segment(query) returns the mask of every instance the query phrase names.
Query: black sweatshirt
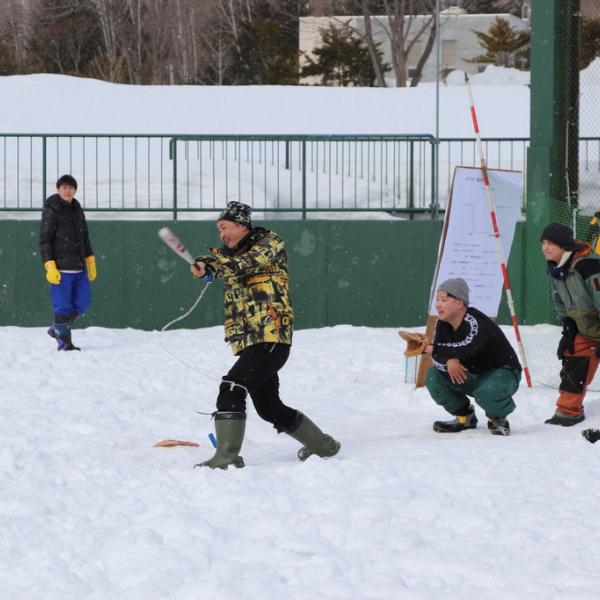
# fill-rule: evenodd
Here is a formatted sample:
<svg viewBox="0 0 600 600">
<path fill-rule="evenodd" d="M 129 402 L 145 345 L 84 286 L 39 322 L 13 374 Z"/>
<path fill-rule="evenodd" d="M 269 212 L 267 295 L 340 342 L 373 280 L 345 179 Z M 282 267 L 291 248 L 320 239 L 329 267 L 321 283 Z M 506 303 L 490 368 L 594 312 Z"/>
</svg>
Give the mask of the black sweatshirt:
<svg viewBox="0 0 600 600">
<path fill-rule="evenodd" d="M 439 320 L 436 325 L 432 357 L 435 367 L 446 373 L 446 364 L 449 359 L 456 358 L 473 374 L 480 374 L 499 367 L 507 367 L 521 371 L 521 366 L 515 352 L 499 326 L 482 312 L 474 308 L 469 307 L 460 326 L 454 331 L 450 323 Z"/>
</svg>

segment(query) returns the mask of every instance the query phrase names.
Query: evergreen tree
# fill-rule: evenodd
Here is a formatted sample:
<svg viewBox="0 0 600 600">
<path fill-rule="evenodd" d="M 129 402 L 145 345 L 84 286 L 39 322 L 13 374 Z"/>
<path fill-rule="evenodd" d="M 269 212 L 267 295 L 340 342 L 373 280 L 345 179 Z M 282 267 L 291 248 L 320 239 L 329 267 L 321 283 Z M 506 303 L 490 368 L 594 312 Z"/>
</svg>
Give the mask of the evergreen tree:
<svg viewBox="0 0 600 600">
<path fill-rule="evenodd" d="M 375 74 L 367 48 L 363 42 L 354 35 L 352 28 L 345 24 L 341 27 L 332 23 L 328 28 L 321 29 L 322 45 L 313 50 L 314 58 L 306 56 L 307 63 L 302 68 L 300 77 L 307 77 L 316 76 L 321 78 L 321 85 L 334 85 L 342 87 L 353 86 L 373 87 L 375 80 Z M 380 43 L 376 44 L 378 53 L 381 58 Z M 389 65 L 383 65 L 385 71 Z"/>
<path fill-rule="evenodd" d="M 243 23 L 238 42 L 239 52 L 236 58 L 236 66 L 232 71 L 230 83 L 262 85 L 294 85 L 298 83 L 298 48 L 297 37 L 290 28 L 289 21 L 283 13 L 275 12 L 267 2 L 259 6 L 252 20 Z"/>
<path fill-rule="evenodd" d="M 470 60 L 473 63 L 487 63 L 505 67 L 510 67 L 525 70 L 530 67 L 530 32 L 511 27 L 507 20 L 497 17 L 486 33 L 474 31 L 485 53 Z"/>
</svg>

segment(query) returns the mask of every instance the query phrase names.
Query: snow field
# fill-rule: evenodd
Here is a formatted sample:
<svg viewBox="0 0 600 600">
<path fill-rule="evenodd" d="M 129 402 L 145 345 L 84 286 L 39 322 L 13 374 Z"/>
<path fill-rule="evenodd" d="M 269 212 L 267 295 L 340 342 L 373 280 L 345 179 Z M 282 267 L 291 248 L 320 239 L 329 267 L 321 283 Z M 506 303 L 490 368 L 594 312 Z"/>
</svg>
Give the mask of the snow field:
<svg viewBox="0 0 600 600">
<path fill-rule="evenodd" d="M 553 411 L 555 391 L 544 388 L 519 389 L 510 438 L 489 435 L 482 412 L 478 430 L 448 436 L 432 432 L 431 421 L 445 416 L 425 392 L 403 382 L 404 348 L 394 330 L 341 326 L 297 332 L 291 357 L 281 374 L 282 398 L 343 442 L 339 456 L 326 461 L 313 457 L 303 464 L 296 459 L 297 443 L 260 420 L 250 406 L 244 447 L 245 469 L 224 472 L 191 468 L 213 452 L 207 437 L 213 423 L 195 411 L 212 411 L 219 379 L 234 361 L 218 327 L 164 333 L 95 328 L 74 331 L 74 340 L 85 349 L 80 353 L 57 353 L 43 328 L 0 328 L 0 359 L 4 365 L 0 446 L 0 598 L 58 600 L 73 598 L 136 600 L 339 599 L 416 599 L 465 598 L 590 599 L 598 597 L 600 549 L 598 545 L 599 449 L 581 438 L 581 429 L 600 425 L 600 402 L 591 395 L 586 404 L 587 422 L 567 430 L 542 424 Z M 152 448 L 163 438 L 194 440 L 202 447 Z M 165 353 L 159 337 L 170 352 L 195 367 L 196 373 Z"/>
</svg>

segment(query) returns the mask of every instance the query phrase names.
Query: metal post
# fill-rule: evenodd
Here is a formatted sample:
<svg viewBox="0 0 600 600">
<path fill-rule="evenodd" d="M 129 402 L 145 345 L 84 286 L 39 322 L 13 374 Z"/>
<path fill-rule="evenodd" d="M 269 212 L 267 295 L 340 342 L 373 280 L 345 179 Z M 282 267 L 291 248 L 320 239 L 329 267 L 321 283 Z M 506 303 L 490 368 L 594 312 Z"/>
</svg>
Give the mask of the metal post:
<svg viewBox="0 0 600 600">
<path fill-rule="evenodd" d="M 306 208 L 307 184 L 306 161 L 306 140 L 303 140 L 302 143 L 302 209 L 303 207 L 302 215 L 302 219 L 305 220 L 306 218 Z"/>
<path fill-rule="evenodd" d="M 42 207 L 45 201 L 47 185 L 47 149 L 46 136 L 43 136 L 42 139 Z"/>
<path fill-rule="evenodd" d="M 433 190 L 432 207 L 432 219 L 438 218 L 439 204 L 439 141 L 440 133 L 439 129 L 440 117 L 440 104 L 439 100 L 440 88 L 441 52 L 440 11 L 440 0 L 436 0 L 436 13 L 435 17 L 436 25 L 436 102 L 435 129 L 435 140 L 433 148 L 434 152 L 434 159 L 432 164 L 434 181 Z"/>
<path fill-rule="evenodd" d="M 414 140 L 411 139 L 409 142 L 409 191 L 408 206 L 410 209 L 414 209 Z M 409 212 L 411 220 L 414 216 L 412 211 Z"/>
<path fill-rule="evenodd" d="M 173 221 L 177 222 L 177 138 L 172 138 L 170 141 L 170 157 L 173 162 Z"/>
</svg>

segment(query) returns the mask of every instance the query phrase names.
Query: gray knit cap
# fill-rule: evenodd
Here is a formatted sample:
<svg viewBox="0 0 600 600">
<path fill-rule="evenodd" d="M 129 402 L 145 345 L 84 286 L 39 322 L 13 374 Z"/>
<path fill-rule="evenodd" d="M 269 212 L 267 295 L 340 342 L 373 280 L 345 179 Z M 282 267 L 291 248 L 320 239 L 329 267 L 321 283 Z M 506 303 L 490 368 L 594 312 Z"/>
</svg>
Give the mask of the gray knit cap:
<svg viewBox="0 0 600 600">
<path fill-rule="evenodd" d="M 461 278 L 452 278 L 446 280 L 438 287 L 438 291 L 443 291 L 455 298 L 462 301 L 467 307 L 469 304 L 469 288 L 467 282 Z"/>
</svg>

